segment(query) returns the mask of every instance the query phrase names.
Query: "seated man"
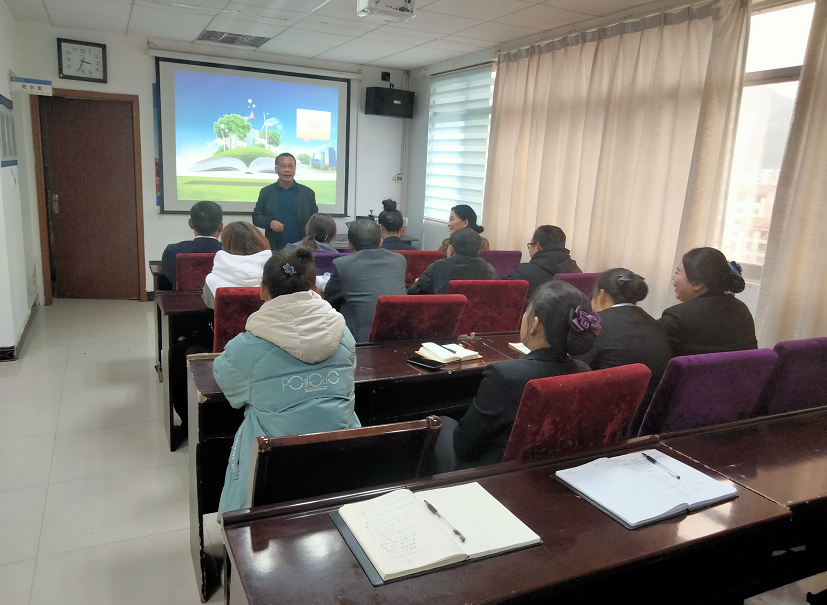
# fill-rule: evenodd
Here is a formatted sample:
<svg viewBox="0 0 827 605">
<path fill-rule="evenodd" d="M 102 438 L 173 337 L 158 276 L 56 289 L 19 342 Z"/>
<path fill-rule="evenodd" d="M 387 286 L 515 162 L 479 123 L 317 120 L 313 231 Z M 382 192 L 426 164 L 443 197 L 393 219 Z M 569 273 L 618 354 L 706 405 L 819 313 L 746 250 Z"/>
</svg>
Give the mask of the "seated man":
<svg viewBox="0 0 827 605">
<path fill-rule="evenodd" d="M 493 280 L 498 279 L 498 275 L 494 267 L 479 257 L 481 235 L 469 227 L 453 231 L 448 248 L 448 258 L 437 261 L 429 266 L 416 282 L 408 290 L 408 294 L 446 294 L 448 290 L 448 283 L 452 280 Z"/>
<path fill-rule="evenodd" d="M 359 219 L 350 226 L 348 233 L 349 248 L 352 254 L 333 260 L 334 268 L 324 291 L 324 298 L 345 317 L 346 323 L 357 342 L 368 342 L 378 296 L 383 295 L 404 295 L 407 261 L 403 256 L 381 248 L 382 241 L 379 226 L 373 221 L 366 219 Z"/>
<path fill-rule="evenodd" d="M 510 280 L 526 280 L 529 284 L 528 299 L 539 286 L 552 280 L 557 273 L 582 273 L 574 260 L 570 258 L 569 250 L 565 248 L 566 236 L 560 227 L 549 225 L 542 225 L 536 229 L 528 248 L 531 259 L 529 263 L 522 263 L 504 278 Z"/>
<path fill-rule="evenodd" d="M 223 228 L 223 217 L 222 208 L 214 202 L 208 201 L 201 201 L 194 204 L 191 209 L 191 216 L 188 223 L 195 235 L 194 239 L 168 245 L 162 254 L 162 269 L 164 274 L 170 281 L 175 289 L 176 279 L 176 256 L 180 253 L 214 253 L 222 249 L 222 244 L 218 239 Z"/>
</svg>

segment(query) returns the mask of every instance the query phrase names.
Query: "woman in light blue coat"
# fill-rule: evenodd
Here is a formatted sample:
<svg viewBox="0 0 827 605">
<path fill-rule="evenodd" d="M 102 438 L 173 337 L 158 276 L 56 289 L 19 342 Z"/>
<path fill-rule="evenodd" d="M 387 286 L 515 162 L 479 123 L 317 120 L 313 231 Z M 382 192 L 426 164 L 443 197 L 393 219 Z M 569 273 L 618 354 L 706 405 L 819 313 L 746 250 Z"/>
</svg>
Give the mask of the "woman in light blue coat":
<svg viewBox="0 0 827 605">
<path fill-rule="evenodd" d="M 264 266 L 261 288 L 262 307 L 248 318 L 245 332 L 232 339 L 214 363 L 214 378 L 232 406 L 245 409 L 245 418 L 234 439 L 219 505 L 219 520 L 223 512 L 248 507 L 248 479 L 252 446 L 257 435 L 273 437 L 315 433 L 361 426 L 354 410 L 355 341 L 345 324 L 344 318 L 319 296 L 315 288 L 315 268 L 310 250 L 299 248 L 292 251 L 274 253 Z"/>
</svg>

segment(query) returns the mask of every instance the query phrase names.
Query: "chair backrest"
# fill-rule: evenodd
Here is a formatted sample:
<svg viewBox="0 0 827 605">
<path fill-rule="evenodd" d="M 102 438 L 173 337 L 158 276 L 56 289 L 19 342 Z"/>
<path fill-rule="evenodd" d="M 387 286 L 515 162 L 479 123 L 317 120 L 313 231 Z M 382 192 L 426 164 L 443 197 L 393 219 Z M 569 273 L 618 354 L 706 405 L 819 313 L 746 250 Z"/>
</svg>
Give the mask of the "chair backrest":
<svg viewBox="0 0 827 605">
<path fill-rule="evenodd" d="M 827 338 L 814 338 L 801 340 L 780 342 L 773 348 L 778 356 L 778 363 L 770 376 L 760 397 L 757 411 L 757 415 L 769 415 L 823 406 L 827 406 Z"/>
<path fill-rule="evenodd" d="M 529 284 L 523 280 L 504 281 L 488 280 L 451 280 L 448 287 L 448 294 L 463 294 L 468 301 L 462 316 L 458 330 L 458 334 L 469 334 L 473 332 L 511 332 L 519 330 Z"/>
<path fill-rule="evenodd" d="M 522 258 L 522 252 L 518 251 L 485 250 L 479 252 L 479 256 L 494 267 L 500 277 L 504 277 L 519 266 Z"/>
<path fill-rule="evenodd" d="M 405 250 L 393 250 L 392 252 L 400 254 L 405 257 L 407 262 L 406 277 L 406 287 L 410 287 L 422 274 L 428 266 L 439 260 L 445 258 L 444 254 L 440 251 L 423 251 L 415 250 L 411 251 Z"/>
<path fill-rule="evenodd" d="M 327 273 L 332 273 L 334 265 L 333 266 L 333 261 L 337 258 L 348 255 L 349 253 L 316 252 L 314 255 L 314 261 L 316 268 L 316 275 L 321 276 Z"/>
<path fill-rule="evenodd" d="M 591 300 L 594 292 L 594 287 L 601 273 L 569 273 L 565 274 L 559 273 L 554 276 L 553 280 L 565 281 L 578 289 L 585 294 L 588 299 Z"/>
<path fill-rule="evenodd" d="M 452 337 L 459 334 L 458 329 L 460 320 L 467 303 L 466 296 L 445 294 L 445 295 L 412 296 L 402 295 L 380 295 L 378 299 L 369 338 L 370 342 L 427 339 Z"/>
<path fill-rule="evenodd" d="M 215 253 L 180 253 L 176 255 L 176 284 L 175 289 L 182 291 L 198 291 L 202 290 L 207 276 L 212 270 Z"/>
<path fill-rule="evenodd" d="M 249 315 L 258 310 L 263 303 L 260 297 L 260 289 L 252 287 L 223 287 L 217 289 L 215 293 L 214 316 L 214 333 L 213 352 L 218 353 L 222 352 L 229 341 L 237 335 L 244 332 Z"/>
<path fill-rule="evenodd" d="M 272 438 L 259 436 L 253 444 L 248 499 L 251 506 L 259 506 L 415 479 L 429 474 L 435 445 L 441 426 L 440 417 L 430 416 L 423 420 L 303 435 Z"/>
<path fill-rule="evenodd" d="M 760 394 L 777 362 L 778 354 L 768 349 L 750 350 L 675 357 L 670 361 L 645 413 L 638 436 L 711 426 L 750 418 L 754 415 Z"/>
<path fill-rule="evenodd" d="M 644 364 L 634 364 L 601 370 L 532 380 L 526 385 L 502 461 L 527 460 L 565 455 L 597 449 L 624 439 L 627 428 L 642 399 L 652 373 Z"/>
</svg>

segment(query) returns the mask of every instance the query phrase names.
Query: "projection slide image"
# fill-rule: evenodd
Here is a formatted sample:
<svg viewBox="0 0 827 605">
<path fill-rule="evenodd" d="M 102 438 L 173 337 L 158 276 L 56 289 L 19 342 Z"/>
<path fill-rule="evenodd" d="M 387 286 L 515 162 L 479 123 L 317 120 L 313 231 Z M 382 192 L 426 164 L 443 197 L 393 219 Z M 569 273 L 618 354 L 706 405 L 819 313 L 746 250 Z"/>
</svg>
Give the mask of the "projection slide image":
<svg viewBox="0 0 827 605">
<path fill-rule="evenodd" d="M 261 188 L 276 180 L 275 159 L 279 153 L 290 152 L 297 160 L 296 181 L 315 190 L 317 204 L 331 206 L 337 203 L 337 160 L 340 156 L 339 132 L 340 95 L 338 89 L 327 86 L 232 75 L 211 72 L 176 69 L 174 74 L 175 150 L 178 200 L 212 200 L 218 202 L 255 202 Z"/>
</svg>

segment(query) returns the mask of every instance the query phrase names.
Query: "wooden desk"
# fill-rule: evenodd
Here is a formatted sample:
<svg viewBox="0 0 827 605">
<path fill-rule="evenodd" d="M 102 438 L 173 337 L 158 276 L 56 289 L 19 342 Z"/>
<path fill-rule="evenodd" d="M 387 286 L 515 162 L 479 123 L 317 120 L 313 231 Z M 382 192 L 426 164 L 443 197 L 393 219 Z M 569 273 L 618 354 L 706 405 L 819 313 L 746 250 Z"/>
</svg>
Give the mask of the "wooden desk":
<svg viewBox="0 0 827 605">
<path fill-rule="evenodd" d="M 186 349 L 195 344 L 203 344 L 211 347 L 210 326 L 213 316 L 213 311 L 205 306 L 200 292 L 157 292 L 155 297 L 157 312 L 161 318 L 160 333 L 161 360 L 165 354 L 165 362 L 159 369 L 159 382 L 163 382 L 164 424 L 171 452 L 176 450 L 185 437 L 181 429 L 174 424 L 174 404 L 179 403 L 186 405 L 187 393 Z M 164 381 L 164 368 L 166 376 Z"/>
<path fill-rule="evenodd" d="M 388 490 L 371 490 L 349 496 L 319 499 L 232 513 L 224 517 L 224 535 L 230 572 L 226 587 L 230 604 L 297 603 L 526 603 L 530 602 L 593 603 L 609 602 L 672 603 L 736 602 L 748 593 L 756 565 L 770 556 L 773 539 L 790 517 L 789 510 L 739 485 L 735 500 L 636 530 L 630 531 L 553 479 L 554 471 L 587 462 L 594 456 L 523 467 L 510 463 L 444 475 L 410 484 L 413 490 L 477 481 L 542 538 L 543 545 L 373 588 L 327 514 L 346 502 L 375 496 Z M 709 471 L 686 457 L 659 447 L 691 466 Z M 640 442 L 629 442 L 625 451 L 644 449 Z"/>
<path fill-rule="evenodd" d="M 792 522 L 780 536 L 775 548 L 776 554 L 763 575 L 769 584 L 767 589 L 794 581 L 827 570 L 827 409 L 819 408 L 775 417 L 755 419 L 718 427 L 711 427 L 674 437 L 662 436 L 665 445 L 694 459 L 734 481 L 790 509 L 793 515 Z"/>
<path fill-rule="evenodd" d="M 406 363 L 422 342 L 369 343 L 357 345 L 357 366 L 355 374 L 355 410 L 363 426 L 423 418 L 430 414 L 463 414 L 478 388 L 483 370 L 489 364 L 509 359 L 495 348 L 505 346 L 517 337 L 512 333 L 462 341 L 480 352 L 484 359 L 462 363 L 452 371 L 431 372 Z M 203 599 L 207 598 L 218 580 L 210 556 L 204 551 L 202 515 L 216 513 L 234 436 L 243 419 L 243 411 L 230 406 L 214 379 L 212 370 L 214 355 L 206 355 L 189 359 L 188 386 L 190 501 L 191 552 Z M 459 342 L 455 339 L 440 339 L 439 343 Z"/>
<path fill-rule="evenodd" d="M 169 291 L 174 289 L 170 281 L 163 273 L 161 261 L 149 261 L 149 267 L 153 280 L 153 295 L 161 291 Z M 156 304 L 156 336 L 157 346 L 156 361 L 155 368 L 158 375 L 159 382 L 163 382 L 163 370 L 162 347 L 161 336 L 162 328 L 161 323 L 162 321 L 159 307 Z"/>
</svg>

